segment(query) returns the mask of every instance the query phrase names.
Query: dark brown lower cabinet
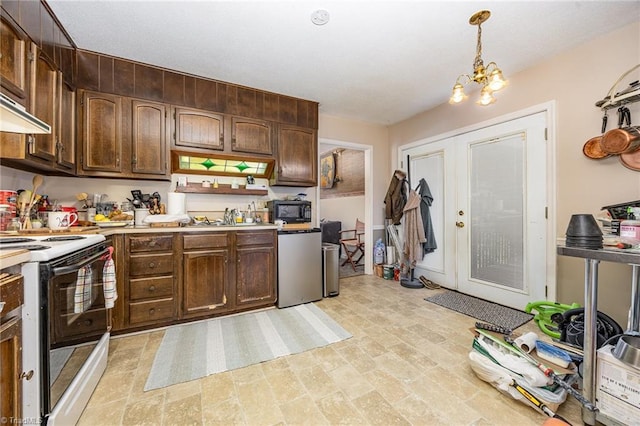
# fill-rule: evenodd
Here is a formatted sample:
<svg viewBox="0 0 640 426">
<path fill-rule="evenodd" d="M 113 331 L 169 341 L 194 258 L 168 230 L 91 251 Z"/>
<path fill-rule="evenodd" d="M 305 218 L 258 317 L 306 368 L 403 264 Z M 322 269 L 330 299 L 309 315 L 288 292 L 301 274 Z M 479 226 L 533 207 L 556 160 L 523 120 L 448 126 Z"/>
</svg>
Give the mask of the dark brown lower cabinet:
<svg viewBox="0 0 640 426">
<path fill-rule="evenodd" d="M 125 236 L 125 256 L 129 256 L 127 262 L 122 262 L 126 265 L 125 278 L 125 321 L 115 321 L 115 324 L 124 323 L 125 328 L 152 328 L 170 323 L 177 317 L 177 298 L 174 272 L 176 268 L 176 263 L 174 259 L 174 233 L 160 233 L 158 234 L 134 234 Z"/>
<path fill-rule="evenodd" d="M 114 332 L 118 333 L 133 330 L 149 329 L 170 324 L 217 316 L 274 305 L 276 297 L 277 235 L 275 230 L 241 230 L 236 231 L 129 234 L 122 235 L 123 253 L 116 253 L 117 264 L 123 264 L 123 271 L 117 271 L 118 277 L 122 277 L 123 285 L 117 285 L 120 296 L 113 311 Z M 120 240 L 116 238 L 114 246 L 121 248 Z"/>
<path fill-rule="evenodd" d="M 230 306 L 230 274 L 229 261 L 231 254 L 233 233 L 216 233 L 190 234 L 183 236 L 182 314 L 184 318 L 191 318 L 199 316 L 209 316 L 223 312 L 228 311 Z"/>
<path fill-rule="evenodd" d="M 22 380 L 21 376 L 22 368 L 22 322 L 20 317 L 16 317 L 1 325 L 0 326 L 0 419 L 12 419 L 13 422 L 19 423 L 22 416 Z"/>
<path fill-rule="evenodd" d="M 237 236 L 236 267 L 236 293 L 235 306 L 240 309 L 244 309 L 254 306 L 262 306 L 273 304 L 276 299 L 276 240 L 275 231 L 238 231 Z"/>
</svg>

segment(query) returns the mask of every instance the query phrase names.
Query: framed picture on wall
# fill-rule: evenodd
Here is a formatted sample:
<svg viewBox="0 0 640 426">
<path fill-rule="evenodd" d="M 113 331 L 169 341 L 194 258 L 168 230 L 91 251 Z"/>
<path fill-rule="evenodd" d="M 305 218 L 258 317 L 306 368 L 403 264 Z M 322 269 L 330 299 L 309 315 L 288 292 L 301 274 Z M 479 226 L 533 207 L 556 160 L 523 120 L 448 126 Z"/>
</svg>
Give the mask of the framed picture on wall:
<svg viewBox="0 0 640 426">
<path fill-rule="evenodd" d="M 336 170 L 335 169 L 335 155 L 331 152 L 321 154 L 320 161 L 320 187 L 323 189 L 329 189 L 333 187 L 334 183 Z"/>
</svg>

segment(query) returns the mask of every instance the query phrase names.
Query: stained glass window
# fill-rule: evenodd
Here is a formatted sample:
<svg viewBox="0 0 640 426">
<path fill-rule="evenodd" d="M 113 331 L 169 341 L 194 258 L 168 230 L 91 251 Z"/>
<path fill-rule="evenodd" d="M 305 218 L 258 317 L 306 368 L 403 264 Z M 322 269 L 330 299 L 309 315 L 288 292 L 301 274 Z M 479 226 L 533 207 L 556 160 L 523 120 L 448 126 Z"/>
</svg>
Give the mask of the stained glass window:
<svg viewBox="0 0 640 426">
<path fill-rule="evenodd" d="M 261 177 L 268 177 L 273 167 L 274 160 L 270 159 L 244 158 L 229 156 L 218 155 L 214 156 L 208 156 L 200 154 L 174 151 L 174 161 L 173 168 L 174 172 L 206 174 L 246 176 L 251 175 Z"/>
</svg>

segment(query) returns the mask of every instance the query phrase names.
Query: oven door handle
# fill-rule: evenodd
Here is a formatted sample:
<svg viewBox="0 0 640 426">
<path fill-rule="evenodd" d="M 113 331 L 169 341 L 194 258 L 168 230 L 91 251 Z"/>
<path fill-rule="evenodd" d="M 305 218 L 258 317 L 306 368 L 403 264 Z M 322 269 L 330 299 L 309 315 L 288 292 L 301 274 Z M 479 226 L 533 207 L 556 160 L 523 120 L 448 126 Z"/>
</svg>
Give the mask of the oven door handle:
<svg viewBox="0 0 640 426">
<path fill-rule="evenodd" d="M 56 276 L 62 275 L 70 273 L 75 272 L 87 265 L 92 263 L 104 256 L 109 254 L 110 251 L 107 248 L 102 251 L 76 264 L 62 267 L 53 268 L 53 275 Z"/>
</svg>

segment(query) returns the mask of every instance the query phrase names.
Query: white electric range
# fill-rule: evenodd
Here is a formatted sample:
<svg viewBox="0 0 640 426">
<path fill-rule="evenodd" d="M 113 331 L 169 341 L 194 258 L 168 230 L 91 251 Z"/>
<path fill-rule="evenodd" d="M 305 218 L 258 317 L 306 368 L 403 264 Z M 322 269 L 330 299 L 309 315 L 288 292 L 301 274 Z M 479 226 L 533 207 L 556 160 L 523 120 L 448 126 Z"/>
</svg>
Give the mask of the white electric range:
<svg viewBox="0 0 640 426">
<path fill-rule="evenodd" d="M 25 293 L 22 311 L 23 369 L 23 417 L 26 422 L 52 425 L 57 424 L 76 424 L 106 366 L 109 338 L 108 313 L 104 306 L 104 297 L 100 293 L 102 289 L 102 269 L 104 262 L 111 254 L 102 234 L 74 234 L 69 235 L 22 236 L 0 237 L 0 251 L 22 249 L 30 250 L 30 261 L 22 265 L 21 272 L 23 276 Z M 80 269 L 91 272 L 91 283 L 88 287 L 93 290 L 84 304 L 74 305 Z"/>
</svg>

